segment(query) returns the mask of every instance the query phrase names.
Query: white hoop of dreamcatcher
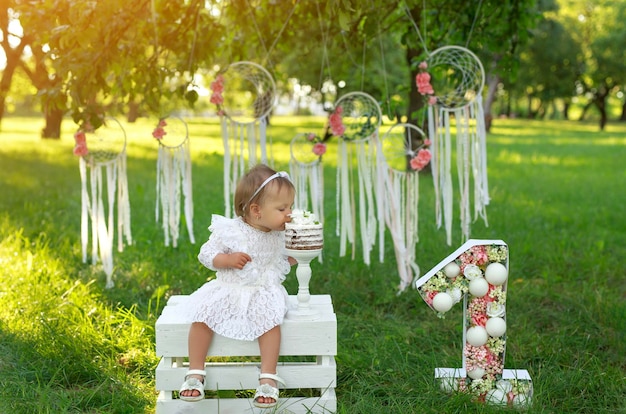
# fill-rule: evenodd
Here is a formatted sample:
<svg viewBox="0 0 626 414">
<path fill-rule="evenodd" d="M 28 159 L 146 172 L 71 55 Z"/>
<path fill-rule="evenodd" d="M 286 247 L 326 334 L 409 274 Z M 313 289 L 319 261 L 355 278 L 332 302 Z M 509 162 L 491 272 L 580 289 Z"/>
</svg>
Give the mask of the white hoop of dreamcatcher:
<svg viewBox="0 0 626 414">
<path fill-rule="evenodd" d="M 377 161 L 377 176 L 379 181 L 378 208 L 382 213 L 383 219 L 391 233 L 400 280 L 399 292 L 403 292 L 420 273 L 419 267 L 416 261 L 416 245 L 419 240 L 418 234 L 419 210 L 419 172 L 410 167 L 409 160 L 414 158 L 418 153 L 417 143 L 426 142 L 424 131 L 414 125 L 406 123 L 400 123 L 392 126 L 378 142 Z"/>
<path fill-rule="evenodd" d="M 337 222 L 336 233 L 340 238 L 340 257 L 345 256 L 348 242 L 352 245 L 352 258 L 356 253 L 356 206 L 355 194 L 358 194 L 358 216 L 364 263 L 370 265 L 370 253 L 374 245 L 378 228 L 376 209 L 376 182 L 373 178 L 375 171 L 375 143 L 381 123 L 382 114 L 378 102 L 368 94 L 361 92 L 352 92 L 340 97 L 335 106 L 335 111 L 329 116 L 329 123 L 334 135 L 339 137 L 337 169 Z M 356 185 L 353 170 L 353 152 L 356 157 Z M 380 239 L 384 239 L 384 225 L 379 234 Z M 383 261 L 383 250 L 381 244 L 380 257 Z"/>
<path fill-rule="evenodd" d="M 450 125 L 451 115 L 455 118 L 456 125 L 456 156 L 459 182 L 461 230 L 464 240 L 469 239 L 471 218 L 470 207 L 470 182 L 473 177 L 474 220 L 481 216 L 487 225 L 486 207 L 489 203 L 487 172 L 486 135 L 482 102 L 482 92 L 485 76 L 484 69 L 478 57 L 468 49 L 458 46 L 446 46 L 433 51 L 427 58 L 427 70 L 431 76 L 436 104 L 428 106 L 428 127 L 429 135 L 433 140 L 433 176 L 436 198 L 436 218 L 438 227 L 442 225 L 442 214 L 447 236 L 447 243 L 451 244 L 453 197 L 451 166 L 452 141 Z"/>
<path fill-rule="evenodd" d="M 231 202 L 237 182 L 244 173 L 246 168 L 254 165 L 259 162 L 273 164 L 272 156 L 268 161 L 266 135 L 267 118 L 273 108 L 276 97 L 276 87 L 273 78 L 265 68 L 253 62 L 241 61 L 229 65 L 226 70 L 218 74 L 211 86 L 212 91 L 211 102 L 218 105 L 218 113 L 221 117 L 222 136 L 224 147 L 224 180 L 225 216 L 231 217 Z"/>
<path fill-rule="evenodd" d="M 155 217 L 158 223 L 161 218 L 164 235 L 164 245 L 169 247 L 171 239 L 172 246 L 176 248 L 178 243 L 182 204 L 188 233 L 191 243 L 195 244 L 193 225 L 192 169 L 190 151 L 190 143 L 187 123 L 179 117 L 175 116 L 161 119 L 152 134 L 159 144 L 157 166 L 156 198 Z M 182 203 L 180 198 L 185 198 Z"/>
<path fill-rule="evenodd" d="M 126 166 L 126 135 L 123 127 L 116 119 L 107 117 L 101 127 L 95 130 L 79 130 L 75 135 L 77 146 L 86 145 L 79 162 L 81 181 L 81 232 L 82 260 L 86 264 L 89 239 L 89 221 L 91 220 L 92 264 L 97 263 L 100 259 L 107 277 L 106 288 L 111 288 L 115 285 L 112 279 L 113 267 L 114 216 L 117 216 L 118 243 L 118 251 L 123 251 L 125 238 L 127 244 L 132 244 L 130 221 L 130 210 Z M 117 201 L 117 214 L 115 214 L 115 205 Z"/>
</svg>

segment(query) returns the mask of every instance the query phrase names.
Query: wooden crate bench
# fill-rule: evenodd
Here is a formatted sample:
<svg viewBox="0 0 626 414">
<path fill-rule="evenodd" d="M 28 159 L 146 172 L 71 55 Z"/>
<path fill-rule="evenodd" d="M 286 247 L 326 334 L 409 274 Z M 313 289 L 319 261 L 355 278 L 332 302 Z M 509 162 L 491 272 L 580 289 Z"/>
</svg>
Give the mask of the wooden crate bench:
<svg viewBox="0 0 626 414">
<path fill-rule="evenodd" d="M 206 398 L 199 402 L 186 402 L 175 398 L 174 392 L 179 390 L 187 370 L 189 324 L 182 321 L 176 307 L 188 297 L 180 295 L 171 297 L 156 323 L 156 354 L 162 358 L 156 370 L 156 387 L 159 392 L 156 407 L 156 414 L 185 413 L 210 413 L 231 414 L 254 413 L 332 413 L 336 411 L 336 373 L 335 356 L 337 352 L 337 323 L 330 295 L 311 295 L 311 308 L 319 311 L 320 317 L 312 321 L 293 320 L 286 318 L 281 328 L 280 360 L 276 373 L 285 380 L 287 386 L 281 386 L 281 396 L 288 391 L 290 396 L 279 399 L 278 406 L 272 409 L 260 409 L 253 406 L 251 398 L 237 398 L 233 396 L 225 397 Z M 259 362 L 252 362 L 259 354 L 258 341 L 238 341 L 215 335 L 208 354 L 208 361 L 205 365 L 207 373 L 205 389 L 209 391 L 227 391 L 254 390 L 258 386 Z M 298 396 L 296 391 L 287 390 L 309 390 L 308 396 Z M 297 301 L 296 296 L 292 294 L 289 299 L 294 308 Z M 309 393 L 314 390 L 314 397 Z"/>
</svg>

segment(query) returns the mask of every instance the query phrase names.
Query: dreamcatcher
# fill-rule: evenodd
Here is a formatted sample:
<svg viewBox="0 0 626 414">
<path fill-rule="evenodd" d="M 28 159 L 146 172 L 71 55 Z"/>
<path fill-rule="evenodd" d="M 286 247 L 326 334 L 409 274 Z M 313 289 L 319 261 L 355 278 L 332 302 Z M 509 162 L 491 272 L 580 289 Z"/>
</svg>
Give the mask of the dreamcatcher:
<svg viewBox="0 0 626 414">
<path fill-rule="evenodd" d="M 124 129 L 119 122 L 112 118 L 106 118 L 102 126 L 95 130 L 88 124 L 74 134 L 76 145 L 73 153 L 80 157 L 79 165 L 81 180 L 81 238 L 83 263 L 87 262 L 87 249 L 89 241 L 89 221 L 91 220 L 92 263 L 97 263 L 100 259 L 107 277 L 106 288 L 112 288 L 114 284 L 112 279 L 113 267 L 114 216 L 117 215 L 118 252 L 123 250 L 125 237 L 127 244 L 132 244 L 130 221 L 130 209 L 126 169 L 126 137 Z M 117 214 L 115 212 L 117 201 Z"/>
<path fill-rule="evenodd" d="M 290 176 L 296 189 L 296 196 L 294 204 L 294 208 L 304 210 L 308 210 L 314 212 L 323 222 L 324 212 L 323 198 L 324 190 L 322 160 L 322 156 L 326 151 L 326 146 L 322 141 L 319 136 L 313 133 L 302 133 L 295 136 L 290 143 Z"/>
<path fill-rule="evenodd" d="M 159 144 L 157 166 L 156 201 L 155 215 L 157 223 L 161 218 L 164 234 L 164 240 L 165 246 L 169 246 L 171 241 L 173 247 L 177 247 L 181 214 L 181 197 L 184 197 L 184 215 L 191 243 L 195 243 L 193 227 L 192 168 L 187 123 L 179 117 L 168 117 L 160 120 L 152 134 Z"/>
<path fill-rule="evenodd" d="M 339 137 L 337 171 L 337 223 L 336 232 L 340 239 L 340 256 L 345 256 L 348 242 L 352 245 L 352 257 L 355 258 L 356 230 L 358 219 L 363 253 L 365 264 L 370 264 L 370 253 L 375 243 L 377 228 L 375 181 L 373 177 L 375 173 L 375 142 L 381 122 L 381 111 L 377 102 L 368 94 L 361 92 L 352 92 L 343 96 L 337 101 L 334 112 L 329 117 L 330 128 L 334 136 Z M 384 233 L 381 229 L 378 238 L 383 239 Z M 356 178 L 353 168 L 356 159 Z M 383 250 L 381 245 L 380 255 L 382 260 Z M 358 204 L 354 195 L 358 194 Z"/>
<path fill-rule="evenodd" d="M 446 46 L 436 50 L 429 55 L 426 61 L 420 64 L 420 71 L 416 80 L 419 92 L 428 97 L 428 126 L 429 136 L 434 140 L 433 153 L 433 175 L 436 197 L 436 215 L 437 225 L 441 226 L 443 216 L 447 237 L 447 243 L 451 244 L 452 213 L 453 209 L 452 196 L 453 189 L 451 168 L 452 154 L 451 117 L 456 121 L 456 158 L 458 174 L 460 199 L 460 217 L 462 234 L 465 240 L 469 239 L 472 216 L 470 209 L 471 185 L 473 180 L 474 218 L 482 217 L 487 223 L 486 210 L 489 200 L 486 161 L 486 133 L 481 93 L 484 83 L 484 69 L 476 55 L 464 47 L 456 46 Z"/>
<path fill-rule="evenodd" d="M 426 148 L 430 143 L 421 129 L 411 124 L 401 124 L 393 125 L 382 138 L 378 140 L 377 165 L 379 185 L 378 202 L 379 220 L 384 220 L 391 233 L 399 275 L 401 280 L 399 287 L 400 292 L 405 290 L 411 283 L 414 277 L 418 277 L 420 272 L 415 256 L 415 248 L 418 241 L 418 230 L 419 172 L 427 165 L 431 158 L 431 152 Z M 422 143 L 420 147 L 416 147 L 416 143 Z"/>
<path fill-rule="evenodd" d="M 211 84 L 212 94 L 210 100 L 217 105 L 221 121 L 222 135 L 224 147 L 224 180 L 225 216 L 231 217 L 231 201 L 234 195 L 235 186 L 247 167 L 260 163 L 268 163 L 266 135 L 267 117 L 270 113 L 275 102 L 276 88 L 273 78 L 268 71 L 257 63 L 243 61 L 230 64 L 224 71 L 219 73 Z M 269 165 L 274 162 L 270 158 Z"/>
</svg>

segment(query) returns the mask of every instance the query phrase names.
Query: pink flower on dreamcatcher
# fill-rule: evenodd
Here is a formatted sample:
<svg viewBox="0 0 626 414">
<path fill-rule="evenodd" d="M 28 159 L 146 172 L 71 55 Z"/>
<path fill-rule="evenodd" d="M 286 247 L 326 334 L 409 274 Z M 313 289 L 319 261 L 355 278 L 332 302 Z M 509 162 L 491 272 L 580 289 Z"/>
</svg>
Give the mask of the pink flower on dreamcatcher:
<svg viewBox="0 0 626 414">
<path fill-rule="evenodd" d="M 314 144 L 313 147 L 312 152 L 316 155 L 320 157 L 325 154 L 327 149 L 326 144 L 324 144 L 319 136 L 313 133 L 307 133 L 306 135 L 306 139 Z"/>
<path fill-rule="evenodd" d="M 426 148 L 420 148 L 417 153 L 410 161 L 410 165 L 411 169 L 417 171 L 421 171 L 430 161 L 432 157 L 431 151 Z M 425 139 L 422 147 L 431 145 L 431 141 L 429 139 Z"/>
<path fill-rule="evenodd" d="M 418 65 L 420 72 L 416 76 L 416 85 L 420 94 L 425 96 L 429 105 L 434 105 L 437 101 L 433 88 L 431 84 L 431 76 L 426 70 L 428 67 L 427 62 L 423 61 Z"/>
<path fill-rule="evenodd" d="M 329 115 L 329 122 L 332 133 L 336 136 L 341 137 L 345 132 L 346 128 L 342 120 L 341 115 L 344 109 L 340 106 L 335 109 L 335 111 Z"/>
<path fill-rule="evenodd" d="M 74 135 L 75 142 L 76 144 L 73 150 L 73 154 L 77 156 L 83 156 L 87 155 L 88 151 L 85 132 L 81 130 L 78 130 Z"/>
<path fill-rule="evenodd" d="M 213 82 L 211 82 L 210 87 L 212 93 L 210 97 L 210 103 L 217 105 L 218 109 L 218 115 L 224 115 L 224 112 L 221 107 L 224 101 L 223 95 L 224 89 L 224 79 L 222 75 L 218 74 Z"/>
<path fill-rule="evenodd" d="M 164 128 L 167 124 L 167 122 L 163 119 L 161 119 L 158 124 L 156 128 L 153 130 L 152 135 L 155 139 L 160 140 L 164 137 L 167 133 Z"/>
</svg>

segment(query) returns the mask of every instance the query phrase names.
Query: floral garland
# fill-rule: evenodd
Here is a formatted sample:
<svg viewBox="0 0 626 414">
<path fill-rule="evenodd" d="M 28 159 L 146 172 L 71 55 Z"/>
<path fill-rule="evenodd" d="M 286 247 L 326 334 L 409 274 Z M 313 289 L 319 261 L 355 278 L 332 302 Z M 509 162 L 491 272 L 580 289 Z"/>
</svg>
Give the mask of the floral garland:
<svg viewBox="0 0 626 414">
<path fill-rule="evenodd" d="M 225 111 L 224 111 L 222 106 L 224 101 L 223 95 L 224 89 L 224 78 L 222 74 L 218 74 L 213 82 L 211 82 L 210 87 L 212 93 L 210 97 L 210 102 L 216 105 L 218 110 L 218 115 L 221 116 L 225 115 Z"/>
<path fill-rule="evenodd" d="M 431 75 L 427 71 L 428 66 L 427 62 L 423 61 L 418 64 L 419 71 L 416 76 L 416 85 L 418 89 L 418 93 L 426 97 L 429 105 L 433 105 L 437 103 L 437 99 L 435 95 L 434 90 L 430 82 L 431 80 Z"/>
<path fill-rule="evenodd" d="M 156 140 L 161 141 L 163 138 L 167 133 L 163 127 L 167 126 L 167 121 L 166 123 L 165 119 L 160 119 L 158 125 L 157 123 L 157 127 L 153 130 L 152 135 Z"/>
<path fill-rule="evenodd" d="M 444 317 L 446 312 L 466 294 L 471 295 L 467 302 L 464 353 L 467 378 L 443 378 L 441 385 L 445 390 L 467 392 L 476 396 L 478 400 L 501 405 L 524 406 L 530 402 L 532 391 L 531 381 L 501 378 L 504 368 L 503 362 L 506 340 L 506 323 L 504 319 L 506 306 L 506 282 L 508 278 L 506 267 L 508 248 L 502 245 L 477 245 L 464 252 L 438 272 L 419 288 L 419 292 L 428 305 L 436 311 L 439 317 Z"/>
<path fill-rule="evenodd" d="M 314 144 L 312 150 L 313 153 L 321 158 L 326 152 L 327 148 L 325 143 L 323 141 L 317 134 L 311 133 L 306 133 L 305 136 L 308 141 Z"/>
</svg>

